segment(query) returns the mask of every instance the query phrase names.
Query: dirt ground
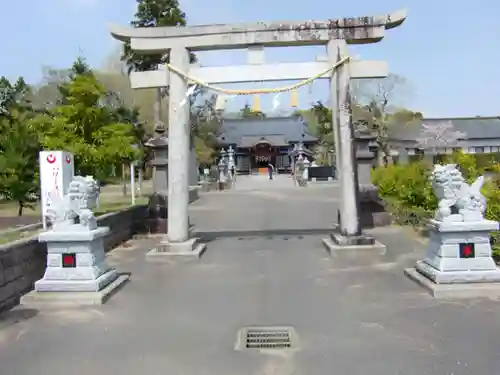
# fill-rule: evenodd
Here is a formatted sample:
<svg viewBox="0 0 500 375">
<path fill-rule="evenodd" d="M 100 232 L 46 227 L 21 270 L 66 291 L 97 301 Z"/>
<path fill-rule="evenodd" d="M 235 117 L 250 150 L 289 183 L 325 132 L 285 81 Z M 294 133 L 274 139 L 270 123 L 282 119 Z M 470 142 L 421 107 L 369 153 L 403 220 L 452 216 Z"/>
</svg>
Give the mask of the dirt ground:
<svg viewBox="0 0 500 375">
<path fill-rule="evenodd" d="M 21 227 L 27 225 L 36 223 L 40 221 L 40 217 L 38 215 L 34 216 L 24 216 L 24 215 L 21 217 L 13 216 L 4 217 L 0 217 L 0 231 L 6 229 L 10 228 Z"/>
</svg>

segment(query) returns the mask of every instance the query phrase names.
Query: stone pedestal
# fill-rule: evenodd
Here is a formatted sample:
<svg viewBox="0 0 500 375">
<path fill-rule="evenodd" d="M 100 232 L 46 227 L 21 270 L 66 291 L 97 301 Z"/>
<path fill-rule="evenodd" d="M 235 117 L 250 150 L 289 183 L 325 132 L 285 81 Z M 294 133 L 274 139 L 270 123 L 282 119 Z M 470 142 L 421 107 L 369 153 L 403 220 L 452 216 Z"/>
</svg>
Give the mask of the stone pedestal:
<svg viewBox="0 0 500 375">
<path fill-rule="evenodd" d="M 163 241 L 155 248 L 149 251 L 146 255 L 146 260 L 153 262 L 168 262 L 177 261 L 186 262 L 197 261 L 204 252 L 206 248 L 206 244 L 200 243 L 198 238 L 190 238 L 186 241 L 180 242 Z"/>
<path fill-rule="evenodd" d="M 493 291 L 500 296 L 500 270 L 496 265 L 491 255 L 490 232 L 498 230 L 499 226 L 498 222 L 486 220 L 471 222 L 443 222 L 431 220 L 429 227 L 430 240 L 424 260 L 417 262 L 415 268 L 404 270 L 408 276 L 423 286 L 435 297 L 468 297 L 486 295 L 490 296 Z M 477 285 L 471 289 L 471 284 Z"/>
<path fill-rule="evenodd" d="M 359 236 L 346 236 L 341 234 L 339 228 L 327 238 L 324 238 L 322 241 L 329 255 L 337 261 L 347 260 L 351 264 L 357 264 L 362 265 L 378 263 L 382 260 L 386 253 L 386 246 L 378 241 L 373 237 L 369 235 L 363 234 Z"/>
<path fill-rule="evenodd" d="M 43 278 L 35 282 L 33 291 L 22 297 L 21 304 L 43 304 L 103 304 L 116 288 L 128 280 L 128 276 L 120 275 L 111 267 L 106 262 L 104 250 L 104 236 L 109 232 L 109 228 L 103 227 L 88 231 L 81 230 L 69 231 L 50 231 L 40 234 L 38 241 L 47 243 L 47 267 Z"/>
<path fill-rule="evenodd" d="M 153 167 L 153 194 L 150 196 L 148 206 L 148 222 L 147 226 L 150 233 L 155 234 L 163 234 L 167 233 L 167 229 L 168 223 L 167 219 L 168 173 L 168 139 L 164 134 L 165 130 L 160 123 L 155 129 L 156 135 L 146 143 L 146 146 L 151 148 L 153 152 L 153 157 L 149 164 Z"/>
</svg>

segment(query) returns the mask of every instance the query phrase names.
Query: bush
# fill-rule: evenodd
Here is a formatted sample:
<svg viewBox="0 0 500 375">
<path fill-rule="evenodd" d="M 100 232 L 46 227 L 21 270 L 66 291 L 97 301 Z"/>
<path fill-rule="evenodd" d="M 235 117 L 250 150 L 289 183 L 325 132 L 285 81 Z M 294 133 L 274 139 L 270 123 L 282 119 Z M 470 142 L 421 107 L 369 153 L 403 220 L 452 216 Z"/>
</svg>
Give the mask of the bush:
<svg viewBox="0 0 500 375">
<path fill-rule="evenodd" d="M 421 160 L 407 165 L 395 165 L 377 168 L 372 171 L 372 181 L 378 187 L 380 196 L 384 201 L 389 212 L 393 215 L 393 219 L 397 224 L 406 225 L 422 226 L 426 220 L 432 217 L 437 205 L 437 201 L 433 193 L 429 177 L 432 167 Z M 493 177 L 484 184 L 482 191 L 487 200 L 487 206 L 485 217 L 490 220 L 500 221 L 500 177 L 500 164 L 495 157 L 486 157 L 482 155 L 471 155 L 458 152 L 444 158 L 442 163 L 452 163 L 457 164 L 468 183 L 472 183 L 475 179 L 486 171 L 492 173 Z M 494 258 L 500 258 L 500 232 L 493 232 L 491 238 Z"/>
<path fill-rule="evenodd" d="M 435 209 L 437 202 L 432 192 L 431 186 L 429 182 L 429 175 L 430 171 L 424 162 L 421 161 L 407 165 L 395 165 L 377 168 L 373 171 L 372 176 L 373 183 L 379 188 L 379 194 L 387 204 L 387 207 L 392 214 L 395 221 L 399 224 L 408 224 L 417 225 L 425 219 L 430 217 Z"/>
</svg>

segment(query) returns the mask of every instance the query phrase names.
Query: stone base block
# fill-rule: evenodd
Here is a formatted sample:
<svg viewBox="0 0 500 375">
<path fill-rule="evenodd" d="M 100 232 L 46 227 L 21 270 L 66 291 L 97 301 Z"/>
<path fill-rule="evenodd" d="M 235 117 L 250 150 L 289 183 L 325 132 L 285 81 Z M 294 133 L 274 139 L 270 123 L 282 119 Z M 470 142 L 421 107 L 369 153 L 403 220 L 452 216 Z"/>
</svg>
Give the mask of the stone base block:
<svg viewBox="0 0 500 375">
<path fill-rule="evenodd" d="M 363 244 L 358 244 L 342 245 L 334 241 L 333 238 L 324 238 L 322 241 L 328 253 L 334 258 L 338 260 L 345 260 L 350 262 L 354 261 L 357 263 L 379 263 L 386 253 L 386 246 L 378 241 L 373 239 L 373 243 Z"/>
<path fill-rule="evenodd" d="M 146 255 L 146 260 L 153 262 L 168 262 L 177 261 L 186 262 L 199 260 L 206 248 L 206 244 L 198 242 L 198 238 L 192 238 L 184 242 L 174 243 L 164 242 L 157 247 L 149 251 Z"/>
<path fill-rule="evenodd" d="M 491 255 L 490 232 L 498 229 L 498 222 L 485 220 L 474 222 L 442 222 L 434 220 L 429 220 L 429 241 L 426 254 L 423 261 L 417 263 L 416 270 L 437 284 L 452 283 L 491 282 L 500 281 L 500 271 Z"/>
<path fill-rule="evenodd" d="M 431 281 L 437 284 L 454 284 L 477 283 L 483 283 L 500 282 L 500 269 L 497 268 L 485 270 L 449 271 L 443 272 L 433 267 L 424 261 L 418 261 L 415 267 L 416 270 Z"/>
<path fill-rule="evenodd" d="M 426 290 L 429 294 L 435 298 L 440 299 L 477 298 L 479 297 L 494 298 L 500 297 L 500 283 L 490 282 L 463 283 L 449 284 L 437 284 L 425 276 L 414 268 L 407 268 L 404 271 L 407 276 Z"/>
<path fill-rule="evenodd" d="M 115 269 L 111 269 L 95 279 L 85 280 L 75 280 L 67 279 L 59 280 L 43 278 L 35 282 L 34 289 L 38 292 L 98 292 L 114 281 L 118 276 L 118 275 Z"/>
<path fill-rule="evenodd" d="M 128 275 L 118 275 L 114 280 L 102 289 L 98 291 L 38 291 L 34 290 L 21 297 L 21 305 L 32 308 L 82 306 L 83 305 L 99 305 L 103 304 L 129 280 L 130 276 Z"/>
<path fill-rule="evenodd" d="M 331 239 L 333 243 L 339 246 L 343 247 L 360 246 L 364 246 L 371 245 L 375 244 L 375 240 L 373 236 L 366 235 L 362 234 L 358 236 L 346 236 L 339 233 L 331 233 Z"/>
<path fill-rule="evenodd" d="M 330 182 L 335 180 L 334 177 L 312 177 L 308 179 L 310 183 L 311 182 Z"/>
<path fill-rule="evenodd" d="M 386 212 L 384 204 L 378 194 L 378 188 L 372 184 L 366 185 L 359 185 L 359 201 L 360 207 L 359 211 L 361 226 L 363 228 L 373 228 L 391 225 L 392 220 L 390 213 Z"/>
</svg>

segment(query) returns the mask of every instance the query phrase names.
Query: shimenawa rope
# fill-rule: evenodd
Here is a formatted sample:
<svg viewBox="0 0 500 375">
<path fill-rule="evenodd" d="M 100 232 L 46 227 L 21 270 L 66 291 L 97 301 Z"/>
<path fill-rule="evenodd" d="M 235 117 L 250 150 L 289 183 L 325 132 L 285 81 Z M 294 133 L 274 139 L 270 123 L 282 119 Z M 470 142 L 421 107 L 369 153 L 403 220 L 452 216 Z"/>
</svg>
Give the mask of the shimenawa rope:
<svg viewBox="0 0 500 375">
<path fill-rule="evenodd" d="M 337 68 L 349 60 L 351 57 L 345 57 L 332 66 L 312 77 L 292 85 L 277 88 L 251 89 L 244 90 L 240 89 L 225 89 L 203 82 L 196 78 L 189 75 L 170 64 L 166 64 L 168 69 L 188 80 L 198 85 L 214 91 L 229 95 L 244 95 L 261 94 L 278 93 L 291 91 L 308 84 L 323 76 Z"/>
</svg>

